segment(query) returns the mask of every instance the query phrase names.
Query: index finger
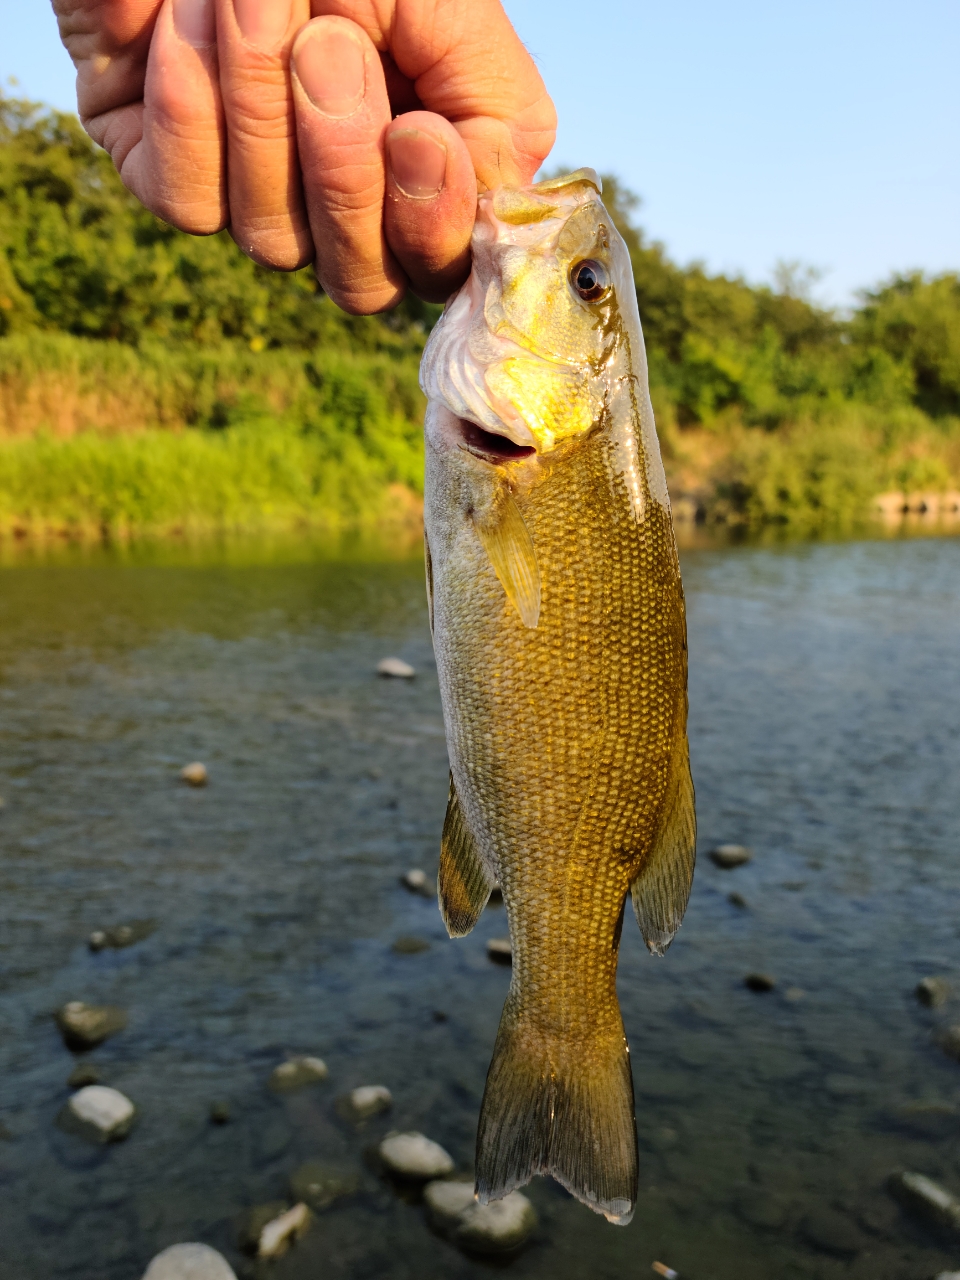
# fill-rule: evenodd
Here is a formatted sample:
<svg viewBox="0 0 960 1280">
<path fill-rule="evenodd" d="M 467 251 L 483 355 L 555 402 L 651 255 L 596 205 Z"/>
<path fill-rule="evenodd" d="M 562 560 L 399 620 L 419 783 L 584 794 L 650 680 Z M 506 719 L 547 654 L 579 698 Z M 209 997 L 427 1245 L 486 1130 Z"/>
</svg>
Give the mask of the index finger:
<svg viewBox="0 0 960 1280">
<path fill-rule="evenodd" d="M 556 112 L 537 68 L 513 28 L 499 0 L 311 0 L 312 15 L 334 15 L 349 18 L 365 31 L 381 54 L 387 55 L 410 85 L 420 106 L 451 121 L 466 143 L 482 188 L 529 183 L 553 146 L 556 128 Z M 405 103 L 393 110 L 409 110 L 409 101 Z"/>
</svg>

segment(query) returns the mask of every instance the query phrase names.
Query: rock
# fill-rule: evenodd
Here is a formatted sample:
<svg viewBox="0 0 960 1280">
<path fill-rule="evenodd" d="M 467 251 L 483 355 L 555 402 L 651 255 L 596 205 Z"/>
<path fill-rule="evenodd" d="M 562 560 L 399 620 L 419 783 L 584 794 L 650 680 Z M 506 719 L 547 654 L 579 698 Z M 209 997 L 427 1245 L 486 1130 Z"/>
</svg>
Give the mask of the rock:
<svg viewBox="0 0 960 1280">
<path fill-rule="evenodd" d="M 942 1186 L 924 1175 L 913 1172 L 904 1172 L 894 1175 L 889 1181 L 888 1186 L 891 1193 L 905 1208 L 938 1227 L 960 1233 L 960 1201 Z"/>
<path fill-rule="evenodd" d="M 419 953 L 430 949 L 430 943 L 425 939 L 412 936 L 404 936 L 396 939 L 392 945 L 392 949 L 395 953 L 403 955 L 410 955 Z"/>
<path fill-rule="evenodd" d="M 512 965 L 512 946 L 509 938 L 490 939 L 487 943 L 487 952 L 489 959 L 498 964 L 507 965 Z"/>
<path fill-rule="evenodd" d="M 106 930 L 100 929 L 92 932 L 88 940 L 88 946 L 91 951 L 97 952 L 107 948 L 121 949 L 133 945 L 149 936 L 155 930 L 156 922 L 152 920 L 134 920 L 127 924 L 123 924 Z"/>
<path fill-rule="evenodd" d="M 401 878 L 401 882 L 410 892 L 418 894 L 427 898 L 432 898 L 436 896 L 437 889 L 436 882 L 430 879 L 425 872 L 419 869 L 410 869 Z"/>
<path fill-rule="evenodd" d="M 225 1258 L 217 1251 L 202 1243 L 181 1243 L 169 1247 L 153 1258 L 141 1280 L 236 1280 L 235 1274 Z"/>
<path fill-rule="evenodd" d="M 771 975 L 758 972 L 745 975 L 744 984 L 749 990 L 759 993 L 765 993 L 774 989 L 776 985 L 776 981 Z"/>
<path fill-rule="evenodd" d="M 193 787 L 199 788 L 207 785 L 209 778 L 206 766 L 200 762 L 193 762 L 181 768 L 180 777 L 183 782 Z"/>
<path fill-rule="evenodd" d="M 940 1045 L 944 1052 L 960 1062 L 960 1025 L 955 1025 L 946 1029 L 942 1034 L 940 1038 Z"/>
<path fill-rule="evenodd" d="M 730 892 L 727 899 L 730 904 L 741 909 L 747 909 L 748 905 L 747 901 L 739 892 Z"/>
<path fill-rule="evenodd" d="M 744 846 L 733 844 L 723 844 L 710 851 L 709 856 L 716 866 L 722 869 L 733 869 L 749 862 L 753 856 L 752 851 Z"/>
<path fill-rule="evenodd" d="M 393 1132 L 385 1137 L 378 1149 L 381 1158 L 389 1171 L 400 1177 L 416 1180 L 428 1181 L 443 1177 L 453 1171 L 454 1163 L 449 1154 L 439 1145 L 418 1132 Z"/>
<path fill-rule="evenodd" d="M 891 1118 L 897 1125 L 922 1138 L 932 1141 L 955 1135 L 960 1127 L 960 1108 L 947 1101 L 932 1100 L 914 1102 L 904 1105 L 892 1114 Z"/>
<path fill-rule="evenodd" d="M 68 1047 L 72 1049 L 87 1049 L 99 1044 L 108 1037 L 124 1029 L 128 1020 L 126 1012 L 119 1008 L 110 1006 L 95 1006 L 74 1000 L 62 1007 L 55 1015 L 58 1026 Z"/>
<path fill-rule="evenodd" d="M 357 1121 L 364 1120 L 389 1109 L 392 1105 L 392 1094 L 384 1085 L 368 1085 L 355 1088 L 341 1101 L 341 1111 L 347 1118 Z"/>
<path fill-rule="evenodd" d="M 81 1089 L 72 1096 L 61 1114 L 61 1121 L 64 1127 L 91 1140 L 102 1143 L 120 1140 L 128 1135 L 135 1116 L 135 1105 L 123 1094 L 112 1088 L 100 1085 L 90 1085 Z"/>
<path fill-rule="evenodd" d="M 310 1226 L 311 1216 L 307 1205 L 301 1202 L 264 1225 L 261 1231 L 258 1243 L 257 1256 L 262 1259 L 272 1259 L 281 1257 L 286 1253 L 292 1243 L 303 1235 Z"/>
<path fill-rule="evenodd" d="M 100 1069 L 92 1063 L 80 1063 L 73 1070 L 67 1080 L 68 1087 L 77 1089 L 100 1083 L 102 1076 Z"/>
<path fill-rule="evenodd" d="M 308 1056 L 295 1056 L 274 1069 L 269 1080 L 270 1087 L 276 1091 L 284 1092 L 296 1089 L 325 1080 L 328 1075 L 328 1068 L 320 1058 Z"/>
<path fill-rule="evenodd" d="M 517 1191 L 487 1205 L 480 1205 L 475 1201 L 473 1181 L 460 1180 L 438 1180 L 429 1183 L 423 1194 L 428 1217 L 434 1228 L 470 1252 L 488 1254 L 510 1252 L 523 1243 L 536 1225 L 536 1215 L 529 1200 Z"/>
<path fill-rule="evenodd" d="M 960 1280 L 960 1271 L 953 1271 L 949 1272 L 943 1272 L 939 1273 L 934 1280 Z"/>
<path fill-rule="evenodd" d="M 282 1216 L 290 1207 L 288 1202 L 278 1200 L 252 1206 L 243 1213 L 240 1220 L 239 1239 L 239 1247 L 247 1252 L 256 1253 L 258 1249 L 262 1230 L 270 1222 Z"/>
<path fill-rule="evenodd" d="M 947 1003 L 951 994 L 951 988 L 943 977 L 929 976 L 923 978 L 917 985 L 915 989 L 915 996 L 922 1005 L 929 1008 L 937 1008 Z"/>
<path fill-rule="evenodd" d="M 318 1161 L 309 1161 L 298 1167 L 290 1176 L 290 1185 L 292 1196 L 296 1201 L 305 1203 L 313 1210 L 322 1211 L 339 1199 L 356 1193 L 360 1188 L 360 1180 L 357 1175 L 340 1171 L 327 1166 Z"/>
<path fill-rule="evenodd" d="M 229 1104 L 224 1101 L 216 1101 L 211 1104 L 209 1113 L 210 1123 L 217 1125 L 226 1125 L 230 1120 L 231 1116 Z"/>
<path fill-rule="evenodd" d="M 416 673 L 414 668 L 401 659 L 394 657 L 388 657 L 381 660 L 377 666 L 377 672 L 380 676 L 407 679 L 413 678 Z"/>
</svg>

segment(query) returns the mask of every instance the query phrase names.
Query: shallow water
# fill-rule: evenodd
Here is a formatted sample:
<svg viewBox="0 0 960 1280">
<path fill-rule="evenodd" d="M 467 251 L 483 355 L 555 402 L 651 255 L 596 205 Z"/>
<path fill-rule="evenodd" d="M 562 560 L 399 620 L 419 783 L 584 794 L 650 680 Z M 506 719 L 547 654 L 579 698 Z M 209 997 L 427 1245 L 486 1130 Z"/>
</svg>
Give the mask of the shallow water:
<svg viewBox="0 0 960 1280">
<path fill-rule="evenodd" d="M 418 561 L 304 546 L 131 554 L 81 553 L 0 567 L 0 1122 L 0 1274 L 19 1280 L 135 1280 L 155 1251 L 179 1240 L 206 1240 L 252 1275 L 236 1244 L 241 1209 L 284 1196 L 291 1169 L 315 1156 L 361 1173 L 363 1193 L 327 1211 L 270 1276 L 335 1280 L 481 1277 L 491 1270 L 430 1234 L 419 1206 L 401 1200 L 370 1168 L 366 1154 L 388 1128 L 422 1128 L 469 1168 L 479 1099 L 509 973 L 486 960 L 485 940 L 505 932 L 504 912 L 491 907 L 468 939 L 447 941 L 434 904 L 405 892 L 397 877 L 412 865 L 434 872 L 446 790 L 445 748 Z M 701 857 L 687 920 L 666 960 L 648 957 L 631 922 L 624 929 L 620 989 L 636 1079 L 643 1193 L 632 1225 L 614 1229 L 543 1180 L 532 1187 L 541 1227 L 508 1271 L 518 1280 L 644 1277 L 658 1258 L 689 1280 L 770 1280 L 788 1277 L 921 1280 L 960 1263 L 960 1249 L 905 1216 L 884 1189 L 891 1171 L 916 1168 L 960 1192 L 960 1067 L 935 1045 L 936 1028 L 960 1020 L 960 1000 L 938 1012 L 919 1008 L 911 993 L 920 976 L 943 973 L 960 993 L 958 898 L 960 887 L 960 539 L 692 551 L 683 556 L 690 620 L 692 749 L 703 851 L 724 840 L 753 846 L 753 863 L 725 873 Z M 50 1013 L 71 998 L 127 1007 L 130 1027 L 86 1056 L 139 1106 L 139 1122 L 127 1142 L 98 1150 L 55 1126 L 75 1059 L 62 1045 Z M 279 1098 L 265 1087 L 272 1067 L 297 1051 L 323 1056 L 330 1082 Z M 336 1115 L 336 1096 L 363 1082 L 389 1085 L 395 1108 L 357 1130 Z M 90 930 L 140 918 L 156 920 L 156 932 L 130 949 L 90 953 Z M 375 661 L 393 652 L 418 668 L 412 683 L 377 679 Z M 205 760 L 211 785 L 192 791 L 177 781 L 180 765 Z M 742 978 L 759 969 L 777 978 L 772 993 L 752 994 Z M 390 944 L 405 934 L 430 940 L 430 950 L 397 955 Z M 211 1126 L 209 1105 L 228 1101 L 231 1123 Z"/>
</svg>

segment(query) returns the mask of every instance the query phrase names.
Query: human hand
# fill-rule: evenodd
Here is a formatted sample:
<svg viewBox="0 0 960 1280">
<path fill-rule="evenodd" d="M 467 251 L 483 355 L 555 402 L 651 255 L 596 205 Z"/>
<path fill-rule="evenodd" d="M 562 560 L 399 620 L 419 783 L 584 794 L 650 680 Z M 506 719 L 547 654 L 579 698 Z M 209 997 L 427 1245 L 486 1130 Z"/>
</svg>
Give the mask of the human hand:
<svg viewBox="0 0 960 1280">
<path fill-rule="evenodd" d="M 77 67 L 78 109 L 86 130 L 111 154 L 125 184 L 145 206 L 172 225 L 195 234 L 211 234 L 227 226 L 244 252 L 261 264 L 288 271 L 314 261 L 320 284 L 338 305 L 353 313 L 368 314 L 396 305 L 409 287 L 426 300 L 442 301 L 461 283 L 468 269 L 477 188 L 529 182 L 552 146 L 556 115 L 538 72 L 497 0 L 53 0 L 63 40 Z"/>
</svg>

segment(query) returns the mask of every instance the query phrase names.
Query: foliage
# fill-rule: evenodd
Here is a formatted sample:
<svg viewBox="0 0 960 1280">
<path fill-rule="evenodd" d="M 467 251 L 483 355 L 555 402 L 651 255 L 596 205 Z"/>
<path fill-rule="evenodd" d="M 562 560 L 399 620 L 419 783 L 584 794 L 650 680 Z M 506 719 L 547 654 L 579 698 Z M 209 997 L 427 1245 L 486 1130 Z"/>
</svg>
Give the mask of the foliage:
<svg viewBox="0 0 960 1280">
<path fill-rule="evenodd" d="M 311 270 L 273 274 L 244 258 L 226 233 L 200 239 L 178 233 L 149 214 L 125 191 L 110 162 L 70 116 L 0 96 L 0 527 L 122 528 L 284 522 L 366 523 L 410 507 L 420 489 L 422 400 L 417 384 L 418 355 L 439 309 L 409 300 L 388 316 L 349 317 L 323 297 Z M 605 199 L 629 249 L 649 356 L 651 386 L 672 487 L 694 494 L 710 517 L 756 525 L 776 521 L 800 528 L 852 520 L 881 489 L 960 488 L 960 276 L 899 275 L 868 293 L 849 319 L 817 305 L 808 294 L 814 273 L 795 263 L 781 264 L 772 288 L 676 264 L 635 225 L 637 200 L 612 178 L 604 178 Z"/>
</svg>

